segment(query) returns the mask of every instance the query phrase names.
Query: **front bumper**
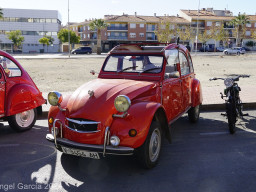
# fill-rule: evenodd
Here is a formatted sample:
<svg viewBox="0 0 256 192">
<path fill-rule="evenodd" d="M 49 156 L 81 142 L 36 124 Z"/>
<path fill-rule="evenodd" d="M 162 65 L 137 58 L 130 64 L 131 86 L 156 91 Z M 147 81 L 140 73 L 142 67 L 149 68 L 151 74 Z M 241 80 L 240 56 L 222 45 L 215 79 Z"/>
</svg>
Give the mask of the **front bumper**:
<svg viewBox="0 0 256 192">
<path fill-rule="evenodd" d="M 105 146 L 105 150 L 104 147 L 104 145 L 99 145 L 85 144 L 79 143 L 72 141 L 68 140 L 68 139 L 56 137 L 56 146 L 58 149 L 61 145 L 62 146 L 69 148 L 78 149 L 87 151 L 91 152 L 95 152 L 102 153 L 104 157 L 105 154 L 118 155 L 132 155 L 134 152 L 134 148 L 120 146 L 116 147 L 110 146 L 109 145 Z M 51 142 L 55 143 L 55 139 L 53 135 L 49 133 L 49 134 L 46 135 L 46 139 Z"/>
</svg>

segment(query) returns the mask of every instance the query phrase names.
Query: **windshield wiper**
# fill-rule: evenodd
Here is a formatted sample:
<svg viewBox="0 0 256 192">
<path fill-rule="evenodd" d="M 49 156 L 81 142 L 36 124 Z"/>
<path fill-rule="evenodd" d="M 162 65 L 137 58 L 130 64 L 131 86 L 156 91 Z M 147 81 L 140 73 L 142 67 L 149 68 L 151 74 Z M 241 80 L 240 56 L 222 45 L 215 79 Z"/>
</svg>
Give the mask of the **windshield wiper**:
<svg viewBox="0 0 256 192">
<path fill-rule="evenodd" d="M 118 71 L 119 72 L 121 72 L 131 69 L 138 67 L 139 66 L 131 66 L 133 67 L 128 67 Z"/>
<path fill-rule="evenodd" d="M 154 68 L 147 69 L 141 72 L 144 72 L 142 73 L 146 72 L 157 69 L 162 69 L 158 67 L 154 67 Z"/>
</svg>

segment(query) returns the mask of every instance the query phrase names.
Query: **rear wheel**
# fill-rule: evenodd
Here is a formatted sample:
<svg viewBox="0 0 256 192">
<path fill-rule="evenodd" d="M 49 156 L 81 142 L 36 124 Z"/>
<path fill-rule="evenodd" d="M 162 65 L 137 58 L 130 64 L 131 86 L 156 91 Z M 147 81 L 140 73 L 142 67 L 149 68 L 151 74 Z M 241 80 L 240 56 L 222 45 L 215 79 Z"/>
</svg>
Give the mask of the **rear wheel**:
<svg viewBox="0 0 256 192">
<path fill-rule="evenodd" d="M 14 115 L 9 117 L 8 120 L 9 125 L 16 131 L 21 132 L 31 129 L 34 125 L 36 121 L 37 117 L 37 110 L 35 109 L 30 109 L 32 110 L 25 111 Z"/>
<path fill-rule="evenodd" d="M 136 153 L 138 161 L 142 164 L 143 167 L 149 169 L 154 167 L 157 163 L 159 159 L 161 149 L 162 141 L 162 132 L 161 127 L 159 122 L 153 121 L 151 124 L 150 129 L 148 133 L 147 137 L 143 145 L 137 149 Z"/>
<path fill-rule="evenodd" d="M 227 51 L 223 52 L 227 55 L 228 55 L 228 52 Z"/>
<path fill-rule="evenodd" d="M 237 52 L 237 55 L 240 55 L 240 52 Z"/>
<path fill-rule="evenodd" d="M 227 103 L 226 106 L 227 114 L 228 122 L 229 130 L 230 134 L 234 134 L 236 130 L 236 125 L 235 127 L 236 119 L 236 112 L 235 105 L 231 103 Z"/>
<path fill-rule="evenodd" d="M 200 114 L 200 105 L 199 105 L 195 107 L 191 107 L 188 112 L 188 115 L 190 122 L 195 123 L 198 121 Z"/>
</svg>

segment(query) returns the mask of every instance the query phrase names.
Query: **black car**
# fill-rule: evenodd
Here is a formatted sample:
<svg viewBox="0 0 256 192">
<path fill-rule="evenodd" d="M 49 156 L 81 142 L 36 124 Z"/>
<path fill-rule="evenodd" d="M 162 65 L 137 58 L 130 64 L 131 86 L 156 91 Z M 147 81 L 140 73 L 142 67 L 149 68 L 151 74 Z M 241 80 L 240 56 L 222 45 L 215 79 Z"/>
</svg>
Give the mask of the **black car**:
<svg viewBox="0 0 256 192">
<path fill-rule="evenodd" d="M 70 53 L 75 54 L 91 54 L 92 52 L 92 48 L 90 47 L 79 47 L 79 48 L 72 50 L 72 52 Z"/>
</svg>

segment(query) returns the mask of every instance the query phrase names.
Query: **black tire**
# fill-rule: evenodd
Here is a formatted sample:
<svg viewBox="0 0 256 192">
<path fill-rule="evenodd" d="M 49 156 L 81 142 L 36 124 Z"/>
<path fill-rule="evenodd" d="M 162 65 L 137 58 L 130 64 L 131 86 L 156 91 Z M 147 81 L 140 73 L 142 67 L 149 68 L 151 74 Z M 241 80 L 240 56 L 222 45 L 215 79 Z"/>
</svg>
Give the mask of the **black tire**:
<svg viewBox="0 0 256 192">
<path fill-rule="evenodd" d="M 190 122 L 195 123 L 199 120 L 200 112 L 200 105 L 199 105 L 195 107 L 191 107 L 188 112 L 188 115 Z"/>
<path fill-rule="evenodd" d="M 157 121 L 152 121 L 147 137 L 143 145 L 137 149 L 136 150 L 136 155 L 137 159 L 142 166 L 147 169 L 149 169 L 155 167 L 158 162 L 160 156 L 162 141 L 162 132 L 160 123 L 156 122 Z"/>
<path fill-rule="evenodd" d="M 33 109 L 8 117 L 8 122 L 11 128 L 18 132 L 21 132 L 26 131 L 32 128 L 34 125 L 36 121 L 37 117 L 37 112 L 36 108 L 34 109 Z"/>
<path fill-rule="evenodd" d="M 235 127 L 236 119 L 236 113 L 234 104 L 230 103 L 227 103 L 226 106 L 227 114 L 228 122 L 229 130 L 230 134 L 234 134 L 236 130 L 236 125 Z"/>
<path fill-rule="evenodd" d="M 238 57 L 240 54 L 240 52 L 237 52 Z"/>
<path fill-rule="evenodd" d="M 226 54 L 224 55 L 228 55 L 228 52 L 227 51 L 223 52 Z"/>
</svg>

